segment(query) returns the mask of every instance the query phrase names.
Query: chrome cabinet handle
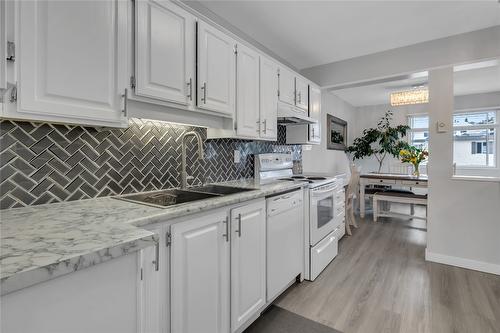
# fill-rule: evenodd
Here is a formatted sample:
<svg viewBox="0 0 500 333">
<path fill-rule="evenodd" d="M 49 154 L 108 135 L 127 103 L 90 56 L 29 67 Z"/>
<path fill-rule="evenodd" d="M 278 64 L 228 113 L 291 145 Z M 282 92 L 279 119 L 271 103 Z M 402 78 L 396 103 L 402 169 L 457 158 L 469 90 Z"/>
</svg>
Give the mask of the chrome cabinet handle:
<svg viewBox="0 0 500 333">
<path fill-rule="evenodd" d="M 159 271 L 159 243 L 156 243 L 155 248 L 155 261 L 154 259 L 152 263 L 155 265 L 155 271 Z"/>
<path fill-rule="evenodd" d="M 190 77 L 189 82 L 187 82 L 187 86 L 189 87 L 189 92 L 187 96 L 189 99 L 190 100 L 192 101 L 192 77 L 191 79 Z"/>
<path fill-rule="evenodd" d="M 128 89 L 126 88 L 125 87 L 124 94 L 122 94 L 123 102 L 123 107 L 122 112 L 125 118 L 126 117 L 127 117 L 128 110 L 127 109 L 128 93 Z"/>
<path fill-rule="evenodd" d="M 301 92 L 299 92 L 298 95 L 298 102 L 300 105 L 301 101 Z"/>
<path fill-rule="evenodd" d="M 238 214 L 237 221 L 238 219 L 238 230 L 237 228 L 236 232 L 238 235 L 238 237 L 241 237 L 241 222 L 242 218 L 241 214 Z"/>
<path fill-rule="evenodd" d="M 203 91 L 203 97 L 201 99 L 203 102 L 204 103 L 206 104 L 206 89 L 207 91 L 206 86 L 207 86 L 206 81 L 201 88 Z"/>
<path fill-rule="evenodd" d="M 226 218 L 223 222 L 226 226 L 226 233 L 224 234 L 223 235 L 224 238 L 225 236 L 226 242 L 229 242 L 229 218 L 227 215 Z"/>
<path fill-rule="evenodd" d="M 264 127 L 264 134 L 267 134 L 267 119 L 264 119 L 263 123 Z"/>
</svg>

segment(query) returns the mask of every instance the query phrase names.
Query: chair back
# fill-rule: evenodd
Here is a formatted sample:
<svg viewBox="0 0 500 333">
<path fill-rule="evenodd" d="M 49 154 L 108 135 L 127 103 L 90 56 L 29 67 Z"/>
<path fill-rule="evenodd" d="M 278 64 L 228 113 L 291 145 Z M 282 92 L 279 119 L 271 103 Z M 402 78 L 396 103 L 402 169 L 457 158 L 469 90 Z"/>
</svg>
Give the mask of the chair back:
<svg viewBox="0 0 500 333">
<path fill-rule="evenodd" d="M 394 163 L 389 166 L 389 172 L 395 174 L 411 174 L 411 165 L 407 164 L 399 163 Z"/>
<path fill-rule="evenodd" d="M 360 173 L 357 168 L 357 167 L 353 162 L 350 167 L 351 176 L 347 187 L 347 198 L 352 198 L 357 197 L 357 193 L 359 192 L 359 187 Z"/>
</svg>

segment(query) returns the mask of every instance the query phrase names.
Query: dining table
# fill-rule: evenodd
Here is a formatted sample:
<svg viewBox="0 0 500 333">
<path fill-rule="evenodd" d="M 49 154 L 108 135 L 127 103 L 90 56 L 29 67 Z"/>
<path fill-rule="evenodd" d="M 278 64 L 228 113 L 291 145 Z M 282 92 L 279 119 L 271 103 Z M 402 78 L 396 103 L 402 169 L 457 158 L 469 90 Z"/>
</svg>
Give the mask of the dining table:
<svg viewBox="0 0 500 333">
<path fill-rule="evenodd" d="M 417 175 L 390 173 L 379 173 L 373 172 L 360 175 L 360 199 L 359 201 L 360 215 L 363 219 L 365 215 L 365 189 L 369 186 L 388 186 L 392 188 L 427 188 L 428 184 L 428 179 L 427 175 Z"/>
</svg>

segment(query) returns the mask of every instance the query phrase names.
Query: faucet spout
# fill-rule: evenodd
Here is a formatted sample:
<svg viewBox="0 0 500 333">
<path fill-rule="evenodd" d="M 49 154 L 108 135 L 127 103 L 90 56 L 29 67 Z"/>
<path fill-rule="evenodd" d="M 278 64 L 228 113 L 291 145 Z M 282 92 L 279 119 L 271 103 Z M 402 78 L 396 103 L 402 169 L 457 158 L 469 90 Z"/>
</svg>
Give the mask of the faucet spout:
<svg viewBox="0 0 500 333">
<path fill-rule="evenodd" d="M 187 181 L 188 177 L 186 169 L 186 159 L 187 151 L 186 153 L 187 138 L 191 136 L 195 137 L 197 143 L 198 153 L 198 160 L 204 160 L 203 145 L 203 141 L 199 133 L 194 131 L 190 131 L 183 134 L 181 138 L 181 188 L 186 190 L 187 186 Z"/>
</svg>

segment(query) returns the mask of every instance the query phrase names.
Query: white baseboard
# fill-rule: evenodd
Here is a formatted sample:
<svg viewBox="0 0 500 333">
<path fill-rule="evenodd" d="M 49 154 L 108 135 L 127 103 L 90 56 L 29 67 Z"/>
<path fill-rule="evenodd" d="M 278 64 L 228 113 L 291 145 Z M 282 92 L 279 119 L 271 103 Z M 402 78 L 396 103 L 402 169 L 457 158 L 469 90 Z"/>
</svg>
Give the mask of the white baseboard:
<svg viewBox="0 0 500 333">
<path fill-rule="evenodd" d="M 500 265 L 479 261 L 457 257 L 451 256 L 435 253 L 429 252 L 426 247 L 425 253 L 425 257 L 426 261 L 434 262 L 464 268 L 493 274 L 500 275 Z"/>
</svg>

